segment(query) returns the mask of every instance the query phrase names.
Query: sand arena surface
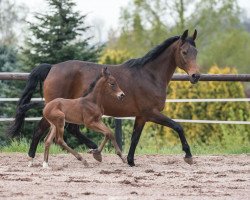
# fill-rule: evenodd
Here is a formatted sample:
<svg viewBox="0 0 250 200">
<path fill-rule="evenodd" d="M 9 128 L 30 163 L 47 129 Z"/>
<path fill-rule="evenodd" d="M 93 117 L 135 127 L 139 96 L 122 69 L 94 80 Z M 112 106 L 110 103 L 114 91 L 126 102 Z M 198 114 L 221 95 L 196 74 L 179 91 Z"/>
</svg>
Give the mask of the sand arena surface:
<svg viewBox="0 0 250 200">
<path fill-rule="evenodd" d="M 118 156 L 112 155 L 103 155 L 103 162 L 99 163 L 93 159 L 91 155 L 84 155 L 90 165 L 90 168 L 85 168 L 82 163 L 77 160 L 71 155 L 67 154 L 55 155 L 50 156 L 50 163 L 51 169 L 43 169 L 42 166 L 43 155 L 38 154 L 35 160 L 33 167 L 29 168 L 26 154 L 12 153 L 0 153 L 0 199 L 18 199 L 22 200 L 31 199 L 83 199 L 120 200 L 135 199 L 139 200 L 144 199 L 203 199 L 215 200 L 226 199 L 250 199 L 250 155 L 210 156 L 195 156 L 195 164 L 190 166 L 184 162 L 181 155 L 174 156 L 164 155 L 136 155 L 136 167 L 131 167 L 122 163 Z"/>
</svg>

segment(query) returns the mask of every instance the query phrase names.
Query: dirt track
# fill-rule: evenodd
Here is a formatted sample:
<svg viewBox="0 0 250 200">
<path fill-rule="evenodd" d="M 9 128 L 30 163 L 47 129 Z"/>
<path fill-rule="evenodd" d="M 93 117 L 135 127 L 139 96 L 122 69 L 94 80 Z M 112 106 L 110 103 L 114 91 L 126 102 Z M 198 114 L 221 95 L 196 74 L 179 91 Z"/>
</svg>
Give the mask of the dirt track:
<svg viewBox="0 0 250 200">
<path fill-rule="evenodd" d="M 38 155 L 35 161 L 35 166 L 31 168 L 27 167 L 27 156 L 24 154 L 10 154 L 0 153 L 0 199 L 80 199 L 105 199 L 116 200 L 135 199 L 139 200 L 144 199 L 217 199 L 250 199 L 250 155 L 224 156 L 203 156 L 195 157 L 195 164 L 190 166 L 185 163 L 180 155 L 176 156 L 154 155 L 136 156 L 136 162 L 137 166 L 132 168 L 122 163 L 118 157 L 114 155 L 103 155 L 103 163 L 98 163 L 89 155 L 84 155 L 90 164 L 90 168 L 84 168 L 82 164 L 71 155 L 51 155 L 50 162 L 51 169 L 44 169 L 41 167 L 42 159 L 42 155 Z"/>
</svg>

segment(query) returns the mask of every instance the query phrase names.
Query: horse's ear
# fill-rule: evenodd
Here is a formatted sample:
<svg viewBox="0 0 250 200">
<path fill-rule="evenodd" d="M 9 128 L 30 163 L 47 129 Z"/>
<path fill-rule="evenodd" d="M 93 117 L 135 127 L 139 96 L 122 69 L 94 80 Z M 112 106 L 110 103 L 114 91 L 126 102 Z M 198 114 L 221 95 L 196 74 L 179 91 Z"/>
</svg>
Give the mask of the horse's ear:
<svg viewBox="0 0 250 200">
<path fill-rule="evenodd" d="M 182 35 L 181 38 L 183 42 L 187 37 L 188 35 L 188 30 L 185 30 Z"/>
<path fill-rule="evenodd" d="M 194 42 L 197 36 L 197 30 L 195 28 L 195 30 L 192 37 L 192 38 Z"/>
<path fill-rule="evenodd" d="M 107 77 L 111 74 L 110 73 L 107 67 L 104 67 L 102 70 L 102 76 Z"/>
</svg>

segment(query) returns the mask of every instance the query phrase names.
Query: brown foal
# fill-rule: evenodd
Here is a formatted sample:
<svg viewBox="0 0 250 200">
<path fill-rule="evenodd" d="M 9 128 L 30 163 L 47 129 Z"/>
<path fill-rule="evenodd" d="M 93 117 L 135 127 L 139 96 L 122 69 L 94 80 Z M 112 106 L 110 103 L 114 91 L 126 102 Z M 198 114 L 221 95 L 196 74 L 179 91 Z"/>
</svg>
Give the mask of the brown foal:
<svg viewBox="0 0 250 200">
<path fill-rule="evenodd" d="M 99 151 L 100 153 L 103 149 L 106 142 L 110 139 L 115 148 L 117 155 L 121 158 L 123 162 L 126 162 L 119 147 L 116 142 L 111 130 L 100 120 L 104 112 L 102 101 L 103 93 L 111 95 L 117 97 L 120 101 L 125 95 L 118 85 L 115 78 L 111 75 L 106 67 L 103 68 L 101 73 L 96 79 L 90 86 L 87 92 L 84 96 L 76 99 L 70 99 L 58 98 L 51 101 L 47 103 L 43 111 L 43 115 L 47 120 L 50 124 L 50 131 L 45 139 L 45 147 L 43 167 L 48 167 L 48 161 L 49 149 L 52 142 L 54 138 L 56 143 L 60 145 L 61 147 L 74 155 L 78 160 L 82 161 L 85 166 L 89 166 L 87 162 L 82 156 L 67 145 L 63 138 L 65 122 L 73 123 L 78 125 L 83 124 L 87 127 L 95 131 L 103 133 L 105 137 L 98 149 L 94 149 L 89 152 Z M 101 161 L 101 156 L 98 160 Z"/>
</svg>

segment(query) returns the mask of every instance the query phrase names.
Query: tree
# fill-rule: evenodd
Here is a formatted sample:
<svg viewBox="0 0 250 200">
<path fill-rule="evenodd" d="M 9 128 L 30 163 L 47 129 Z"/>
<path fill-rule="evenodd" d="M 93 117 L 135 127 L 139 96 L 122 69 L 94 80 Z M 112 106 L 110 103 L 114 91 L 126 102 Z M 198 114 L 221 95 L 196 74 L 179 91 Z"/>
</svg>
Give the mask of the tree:
<svg viewBox="0 0 250 200">
<path fill-rule="evenodd" d="M 20 67 L 20 62 L 18 61 L 18 57 L 16 49 L 13 47 L 7 46 L 5 45 L 1 46 L 0 44 L 0 72 L 12 72 L 18 70 Z M 0 80 L 1 95 L 2 99 L 4 97 L 12 98 L 10 97 L 17 97 L 20 92 L 21 92 L 20 87 L 21 85 L 22 87 L 24 83 L 21 81 L 14 81 Z M 15 104 L 10 102 L 0 102 L 0 118 L 9 117 L 14 115 L 15 109 Z M 0 130 L 0 146 L 5 144 L 6 143 L 5 136 L 5 131 L 7 127 L 8 123 L 6 122 L 0 122 L 1 123 Z"/>
<path fill-rule="evenodd" d="M 99 63 L 102 64 L 120 64 L 131 58 L 131 56 L 129 52 L 125 50 L 121 50 L 105 49 L 107 50 L 103 51 L 99 59 Z"/>
<path fill-rule="evenodd" d="M 239 73 L 250 73 L 249 68 L 247 68 L 250 59 L 246 55 L 248 51 L 248 45 L 250 41 L 250 33 L 246 31 L 247 25 L 242 23 L 240 19 L 243 14 L 242 10 L 239 8 L 237 0 L 195 0 L 191 1 L 183 0 L 158 0 L 154 1 L 144 0 L 135 0 L 126 7 L 122 9 L 120 24 L 120 35 L 110 36 L 111 39 L 106 47 L 116 49 L 124 49 L 130 52 L 133 57 L 140 57 L 146 52 L 154 46 L 160 43 L 169 37 L 180 34 L 186 29 L 194 30 L 196 28 L 198 31 L 198 37 L 196 41 L 199 52 L 198 57 L 198 62 L 202 67 L 202 72 L 206 73 L 212 64 L 217 64 L 220 66 L 226 66 L 237 67 Z"/>
<path fill-rule="evenodd" d="M 73 59 L 93 61 L 97 61 L 99 49 L 96 45 L 92 46 L 89 44 L 91 37 L 87 36 L 87 32 L 90 27 L 85 25 L 85 21 L 86 15 L 82 16 L 78 11 L 74 11 L 75 3 L 71 0 L 47 0 L 49 7 L 49 12 L 44 14 L 37 14 L 35 18 L 37 22 L 33 23 L 29 23 L 29 28 L 31 32 L 31 36 L 28 37 L 26 41 L 26 46 L 23 52 L 23 58 L 24 62 L 28 67 L 28 71 L 32 67 L 39 63 L 48 63 L 53 64 L 64 61 Z"/>
<path fill-rule="evenodd" d="M 26 15 L 25 16 L 26 7 L 18 5 L 12 0 L 0 0 L 0 45 L 13 45 L 17 43 L 17 39 L 15 29 L 19 28 L 21 23 L 23 23 L 25 19 Z"/>
</svg>

